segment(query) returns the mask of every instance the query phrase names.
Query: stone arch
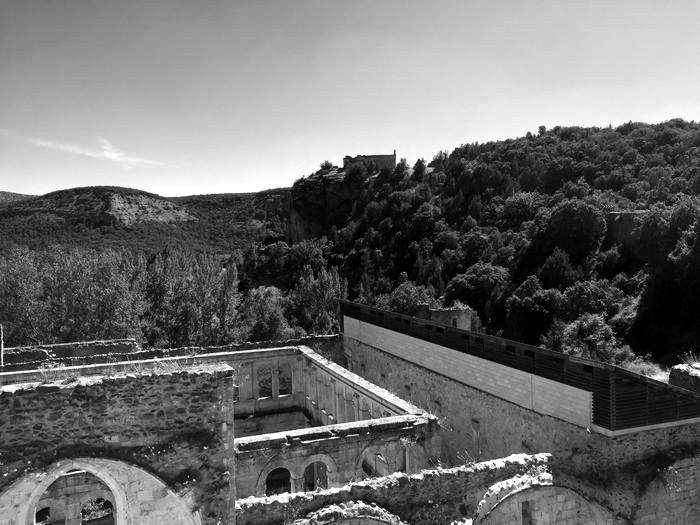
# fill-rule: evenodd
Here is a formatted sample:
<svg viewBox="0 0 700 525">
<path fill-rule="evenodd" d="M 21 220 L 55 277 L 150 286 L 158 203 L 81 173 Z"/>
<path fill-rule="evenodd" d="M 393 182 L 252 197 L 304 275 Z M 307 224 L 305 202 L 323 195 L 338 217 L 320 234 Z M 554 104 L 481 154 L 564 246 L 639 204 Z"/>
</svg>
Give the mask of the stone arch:
<svg viewBox="0 0 700 525">
<path fill-rule="evenodd" d="M 291 472 L 287 469 L 283 467 L 278 467 L 269 472 L 265 480 L 265 495 L 268 496 L 288 492 L 292 492 L 292 479 Z"/>
<path fill-rule="evenodd" d="M 491 486 L 478 506 L 477 514 L 472 523 L 476 524 L 493 524 L 510 522 L 515 515 L 524 523 L 529 523 L 535 515 L 539 516 L 537 522 L 545 524 L 570 523 L 594 523 L 602 525 L 612 525 L 616 522 L 612 513 L 597 503 L 588 500 L 572 489 L 551 485 L 551 475 L 546 474 L 535 477 L 527 476 L 518 476 Z"/>
<path fill-rule="evenodd" d="M 341 483 L 341 482 L 336 461 L 332 456 L 325 454 L 314 454 L 305 457 L 303 468 L 301 469 L 302 475 L 311 464 L 318 462 L 325 463 L 328 484 L 328 488 Z"/>
<path fill-rule="evenodd" d="M 260 497 L 265 496 L 266 482 L 267 478 L 272 471 L 281 468 L 289 471 L 291 480 L 291 492 L 296 492 L 296 481 L 301 475 L 298 465 L 296 465 L 293 459 L 289 459 L 280 455 L 277 455 L 270 459 L 259 473 L 255 488 L 255 496 Z"/>
<path fill-rule="evenodd" d="M 379 477 L 387 475 L 395 471 L 394 465 L 395 459 L 389 452 L 389 448 L 385 444 L 381 444 L 370 442 L 360 453 L 357 458 L 355 465 L 355 472 L 358 476 L 371 477 Z"/>
<path fill-rule="evenodd" d="M 322 508 L 309 514 L 304 518 L 294 521 L 291 525 L 328 525 L 332 524 L 337 525 L 407 525 L 400 518 L 385 509 L 374 504 L 368 504 L 361 501 L 352 501 L 336 505 L 330 505 Z"/>
<path fill-rule="evenodd" d="M 137 466 L 120 461 L 101 458 L 76 458 L 60 460 L 43 471 L 27 474 L 16 481 L 0 493 L 0 515 L 13 515 L 18 517 L 17 525 L 33 525 L 37 505 L 47 488 L 55 481 L 72 470 L 82 470 L 95 476 L 105 484 L 113 494 L 114 521 L 115 525 L 159 525 L 165 522 L 174 525 L 201 525 L 201 518 L 160 479 Z"/>
</svg>

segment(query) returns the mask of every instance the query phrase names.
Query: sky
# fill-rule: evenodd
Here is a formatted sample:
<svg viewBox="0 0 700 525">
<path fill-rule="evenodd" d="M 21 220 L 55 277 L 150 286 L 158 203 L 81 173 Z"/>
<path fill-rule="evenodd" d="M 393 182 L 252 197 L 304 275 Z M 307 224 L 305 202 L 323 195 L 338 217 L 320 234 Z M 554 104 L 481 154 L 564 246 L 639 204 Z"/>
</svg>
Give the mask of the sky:
<svg viewBox="0 0 700 525">
<path fill-rule="evenodd" d="M 0 0 L 0 190 L 37 195 L 69 187 L 104 185 L 132 187 L 167 196 L 255 191 L 292 185 L 297 178 L 315 171 L 324 159 L 340 165 L 344 155 L 392 153 L 411 162 L 463 144 L 521 136 L 543 125 L 616 125 L 629 121 L 658 122 L 674 118 L 700 121 L 700 1 L 592 0 L 429 0 Z"/>
</svg>

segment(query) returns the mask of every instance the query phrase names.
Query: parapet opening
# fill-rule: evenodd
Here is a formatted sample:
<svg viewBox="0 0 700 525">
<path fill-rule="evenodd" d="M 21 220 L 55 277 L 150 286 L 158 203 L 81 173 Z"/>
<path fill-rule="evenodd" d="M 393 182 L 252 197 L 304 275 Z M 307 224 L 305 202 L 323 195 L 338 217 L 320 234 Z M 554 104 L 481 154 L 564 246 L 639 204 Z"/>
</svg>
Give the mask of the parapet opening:
<svg viewBox="0 0 700 525">
<path fill-rule="evenodd" d="M 328 488 L 328 483 L 327 468 L 326 464 L 320 461 L 311 463 L 307 466 L 304 472 L 304 491 L 311 491 Z"/>
<path fill-rule="evenodd" d="M 47 525 L 51 524 L 51 507 L 45 507 L 36 511 L 35 516 L 35 524 L 40 525 Z"/>
<path fill-rule="evenodd" d="M 257 372 L 258 390 L 258 397 L 263 398 L 272 397 L 272 368 L 268 366 L 259 368 Z"/>
<path fill-rule="evenodd" d="M 289 470 L 280 467 L 273 470 L 267 476 L 265 483 L 265 495 L 267 496 L 289 492 L 291 492 L 291 476 Z"/>
</svg>

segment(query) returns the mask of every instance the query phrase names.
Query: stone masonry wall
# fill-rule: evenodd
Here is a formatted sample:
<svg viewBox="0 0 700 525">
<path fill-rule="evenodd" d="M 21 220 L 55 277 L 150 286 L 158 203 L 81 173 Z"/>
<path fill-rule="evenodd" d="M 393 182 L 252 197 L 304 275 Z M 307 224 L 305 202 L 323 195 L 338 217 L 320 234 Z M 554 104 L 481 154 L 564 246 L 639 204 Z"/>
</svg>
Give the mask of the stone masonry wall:
<svg viewBox="0 0 700 525">
<path fill-rule="evenodd" d="M 611 514 L 598 506 L 587 501 L 583 497 L 568 489 L 552 486 L 524 490 L 507 498 L 496 507 L 484 520 L 479 522 L 485 525 L 511 525 L 515 523 L 545 525 L 612 525 L 615 520 Z"/>
<path fill-rule="evenodd" d="M 418 416 L 407 415 L 368 421 L 289 431 L 236 439 L 236 477 L 237 493 L 239 497 L 264 496 L 266 476 L 274 469 L 283 468 L 290 472 L 292 492 L 303 491 L 305 469 L 314 462 L 321 462 L 326 466 L 328 487 L 338 487 L 351 481 L 361 479 L 367 476 L 362 467 L 363 460 L 369 461 L 379 476 L 399 471 L 415 473 L 434 464 L 440 445 L 439 435 L 435 419 L 429 416 Z"/>
<path fill-rule="evenodd" d="M 61 458 L 87 456 L 117 459 L 139 465 L 159 476 L 177 490 L 193 490 L 205 516 L 221 515 L 226 504 L 228 474 L 223 453 L 227 437 L 223 429 L 229 415 L 222 408 L 232 397 L 231 368 L 227 365 L 210 365 L 201 368 L 167 373 L 134 374 L 112 377 L 83 377 L 68 383 L 9 385 L 0 389 L 0 490 L 25 473 L 35 472 Z"/>
<path fill-rule="evenodd" d="M 630 517 L 648 483 L 665 467 L 676 460 L 697 454 L 700 437 L 700 424 L 680 425 L 608 437 L 556 418 L 536 413 L 350 338 L 343 337 L 348 369 L 438 416 L 442 425 L 443 459 L 447 465 L 504 457 L 510 454 L 548 452 L 553 454 L 555 484 L 568 487 L 622 516 Z"/>
<path fill-rule="evenodd" d="M 681 460 L 662 470 L 659 476 L 652 481 L 643 495 L 639 500 L 638 508 L 635 510 L 633 523 L 643 525 L 670 525 L 700 522 L 700 456 Z"/>
<path fill-rule="evenodd" d="M 355 501 L 373 503 L 408 522 L 415 525 L 432 524 L 439 525 L 474 516 L 484 493 L 495 483 L 518 476 L 527 475 L 535 476 L 548 471 L 549 455 L 540 454 L 535 456 L 519 455 L 474 465 L 445 469 L 427 470 L 417 474 L 410 475 L 399 473 L 382 478 L 366 479 L 337 489 L 301 494 L 290 494 L 261 498 L 242 499 L 236 502 L 237 523 L 263 523 L 273 525 L 294 521 L 322 508 L 331 505 Z"/>
<path fill-rule="evenodd" d="M 44 366 L 74 366 L 98 363 L 106 363 L 129 360 L 139 360 L 238 351 L 287 346 L 307 345 L 320 354 L 337 362 L 342 354 L 341 336 L 331 335 L 329 336 L 312 336 L 280 341 L 245 342 L 220 346 L 206 347 L 155 348 L 143 349 L 132 339 L 120 340 L 94 341 L 6 348 L 5 353 L 5 367 L 0 371 L 5 372 L 35 369 Z"/>
</svg>

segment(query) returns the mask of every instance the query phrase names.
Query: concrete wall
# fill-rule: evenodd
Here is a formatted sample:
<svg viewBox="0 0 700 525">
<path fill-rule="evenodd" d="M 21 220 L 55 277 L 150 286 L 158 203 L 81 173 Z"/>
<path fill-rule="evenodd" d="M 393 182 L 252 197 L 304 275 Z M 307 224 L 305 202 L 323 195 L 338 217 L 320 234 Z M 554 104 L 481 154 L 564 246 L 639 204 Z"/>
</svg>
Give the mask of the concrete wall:
<svg viewBox="0 0 700 525">
<path fill-rule="evenodd" d="M 403 359 L 492 395 L 542 414 L 552 416 L 586 428 L 590 427 L 592 418 L 591 393 L 581 389 L 576 388 L 451 349 L 345 316 L 344 321 L 344 336 L 375 347 Z"/>
</svg>

